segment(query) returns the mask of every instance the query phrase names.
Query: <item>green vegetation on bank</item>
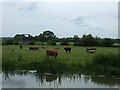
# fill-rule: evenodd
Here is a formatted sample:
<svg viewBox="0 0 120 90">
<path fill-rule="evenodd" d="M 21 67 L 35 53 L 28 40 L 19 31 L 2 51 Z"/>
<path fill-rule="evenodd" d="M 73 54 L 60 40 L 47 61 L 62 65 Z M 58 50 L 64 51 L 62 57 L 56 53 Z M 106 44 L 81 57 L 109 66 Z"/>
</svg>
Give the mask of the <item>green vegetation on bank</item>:
<svg viewBox="0 0 120 90">
<path fill-rule="evenodd" d="M 6 45 L 2 47 L 2 67 L 3 71 L 10 70 L 37 70 L 40 72 L 45 73 L 43 72 L 60 73 L 72 73 L 76 74 L 80 73 L 91 74 L 102 74 L 119 75 L 120 73 L 120 62 L 118 58 L 118 48 L 116 47 L 97 47 L 97 49 L 96 53 L 92 54 L 86 53 L 86 51 L 85 51 L 87 47 L 71 46 L 72 50 L 72 52 L 70 53 L 66 53 L 63 49 L 64 46 L 58 45 L 53 46 L 49 45 L 43 45 L 48 49 L 60 48 L 62 49 L 58 51 L 58 55 L 59 54 L 57 58 L 51 57 L 47 57 L 46 54 L 46 49 L 41 49 L 37 51 L 30 51 L 27 49 L 31 46 L 29 45 L 25 45 L 23 46 L 23 50 L 20 50 L 18 45 Z M 37 47 L 41 47 L 43 46 L 37 45 Z M 34 47 L 36 46 L 35 44 Z"/>
</svg>

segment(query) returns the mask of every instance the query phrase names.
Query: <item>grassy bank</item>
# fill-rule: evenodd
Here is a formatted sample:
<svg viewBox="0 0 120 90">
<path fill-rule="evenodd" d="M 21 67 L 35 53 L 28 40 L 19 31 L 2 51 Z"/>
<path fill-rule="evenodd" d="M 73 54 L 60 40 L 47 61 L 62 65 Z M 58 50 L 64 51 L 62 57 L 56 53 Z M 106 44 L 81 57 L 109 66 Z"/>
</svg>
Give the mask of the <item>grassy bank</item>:
<svg viewBox="0 0 120 90">
<path fill-rule="evenodd" d="M 34 69 L 39 71 L 42 72 L 62 73 L 87 73 L 94 74 L 92 73 L 98 74 L 96 73 L 101 74 L 103 73 L 108 74 L 120 74 L 120 70 L 119 72 L 120 67 L 117 67 L 116 66 L 117 63 L 120 66 L 119 61 L 118 63 L 116 62 L 118 55 L 118 48 L 112 47 L 97 47 L 97 51 L 96 54 L 89 54 L 85 52 L 86 47 L 82 47 L 72 46 L 71 45 L 72 51 L 71 53 L 67 53 L 63 50 L 63 46 L 58 46 L 60 45 L 54 46 L 43 46 L 46 47 L 48 49 L 60 48 L 62 49 L 58 51 L 59 54 L 57 58 L 49 57 L 47 57 L 45 53 L 46 51 L 45 49 L 41 49 L 37 51 L 29 51 L 28 48 L 29 46 L 27 45 L 23 47 L 23 50 L 21 50 L 20 51 L 19 46 L 3 46 L 2 56 L 3 70 L 13 70 L 20 69 L 24 70 L 24 69 L 28 70 L 30 69 L 34 70 Z M 14 51 L 12 50 L 13 48 L 14 50 Z M 112 56 L 111 54 L 112 52 Z"/>
</svg>

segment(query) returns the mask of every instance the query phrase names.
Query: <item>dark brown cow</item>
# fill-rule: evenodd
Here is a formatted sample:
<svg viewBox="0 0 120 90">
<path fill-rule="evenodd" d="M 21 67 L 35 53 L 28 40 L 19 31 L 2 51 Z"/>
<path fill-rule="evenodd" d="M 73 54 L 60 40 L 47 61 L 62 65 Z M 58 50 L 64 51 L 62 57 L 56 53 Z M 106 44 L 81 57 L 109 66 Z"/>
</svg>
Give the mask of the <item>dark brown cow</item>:
<svg viewBox="0 0 120 90">
<path fill-rule="evenodd" d="M 19 46 L 22 51 L 23 46 L 21 45 Z"/>
<path fill-rule="evenodd" d="M 41 47 L 29 47 L 29 50 L 37 50 Z"/>
<path fill-rule="evenodd" d="M 64 47 L 64 50 L 67 52 L 65 53 L 70 52 L 71 52 L 71 48 L 69 47 Z"/>
<path fill-rule="evenodd" d="M 52 56 L 56 58 L 58 55 L 58 51 L 56 50 L 46 50 L 46 55 L 48 56 Z"/>
</svg>

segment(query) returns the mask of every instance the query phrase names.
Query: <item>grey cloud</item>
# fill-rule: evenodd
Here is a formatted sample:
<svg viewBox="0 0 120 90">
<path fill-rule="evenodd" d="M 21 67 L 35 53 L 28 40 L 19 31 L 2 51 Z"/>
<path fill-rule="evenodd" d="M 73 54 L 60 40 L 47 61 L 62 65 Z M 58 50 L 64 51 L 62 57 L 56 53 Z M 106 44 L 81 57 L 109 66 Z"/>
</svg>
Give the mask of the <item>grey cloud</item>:
<svg viewBox="0 0 120 90">
<path fill-rule="evenodd" d="M 37 2 L 33 2 L 29 4 L 21 4 L 19 8 L 18 9 L 18 10 L 23 11 L 23 10 L 27 11 L 31 11 L 37 8 L 37 4 L 39 4 Z"/>
<path fill-rule="evenodd" d="M 81 27 L 88 27 L 89 25 L 86 20 L 88 20 L 86 19 L 90 17 L 86 16 L 76 16 L 74 17 L 64 17 L 63 20 L 65 22 L 71 23 Z"/>
</svg>

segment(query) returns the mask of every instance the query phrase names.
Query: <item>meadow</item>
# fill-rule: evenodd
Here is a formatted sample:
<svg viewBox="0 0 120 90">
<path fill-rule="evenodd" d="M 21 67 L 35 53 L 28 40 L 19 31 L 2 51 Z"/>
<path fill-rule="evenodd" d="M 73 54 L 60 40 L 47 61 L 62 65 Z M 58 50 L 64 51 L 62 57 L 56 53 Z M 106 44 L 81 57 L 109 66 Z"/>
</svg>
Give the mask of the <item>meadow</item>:
<svg viewBox="0 0 120 90">
<path fill-rule="evenodd" d="M 119 51 L 117 47 L 97 47 L 96 53 L 90 54 L 86 52 L 86 48 L 91 48 L 89 47 L 71 46 L 70 47 L 72 48 L 72 52 L 68 53 L 65 52 L 63 48 L 64 48 L 64 46 L 58 45 L 53 46 L 51 45 L 43 45 L 48 49 L 60 48 L 61 50 L 58 51 L 58 56 L 57 58 L 51 57 L 46 56 L 46 49 L 39 48 L 41 49 L 34 51 L 29 51 L 29 49 L 30 45 L 24 45 L 22 50 L 21 51 L 18 45 L 5 45 L 3 46 L 2 47 L 2 67 L 3 71 L 12 70 L 37 70 L 42 73 L 48 72 L 55 73 L 71 73 L 76 74 L 80 73 L 89 74 L 98 74 L 119 75 L 120 73 L 120 62 L 118 58 L 118 51 Z M 37 45 L 32 45 L 35 47 L 41 47 L 43 46 Z"/>
</svg>

